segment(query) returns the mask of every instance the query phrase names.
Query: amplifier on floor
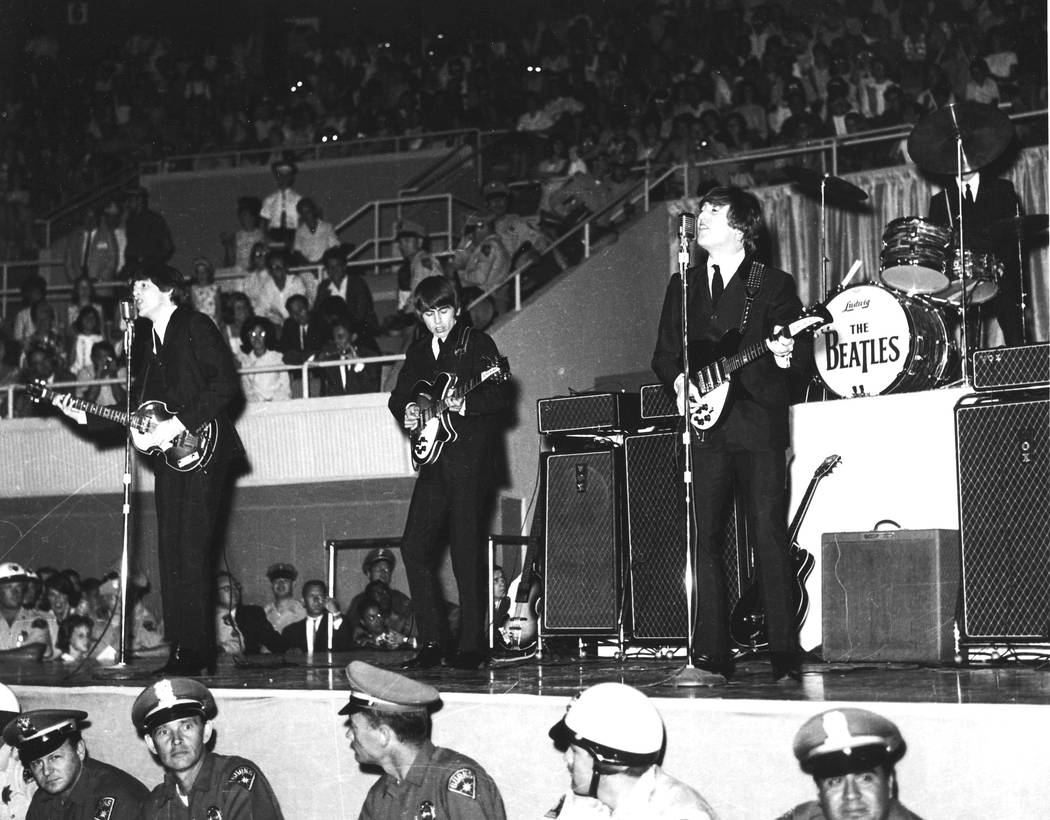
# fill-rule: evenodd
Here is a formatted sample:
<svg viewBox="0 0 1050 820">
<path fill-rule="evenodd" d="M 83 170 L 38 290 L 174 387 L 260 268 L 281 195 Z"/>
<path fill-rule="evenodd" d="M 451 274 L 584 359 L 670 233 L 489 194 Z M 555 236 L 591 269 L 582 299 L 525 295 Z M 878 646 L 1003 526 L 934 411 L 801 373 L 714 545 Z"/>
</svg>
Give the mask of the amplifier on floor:
<svg viewBox="0 0 1050 820">
<path fill-rule="evenodd" d="M 607 392 L 603 393 L 583 393 L 570 396 L 545 398 L 537 401 L 538 430 L 540 434 L 634 430 L 638 424 L 638 394 L 626 392 Z"/>
<path fill-rule="evenodd" d="M 673 422 L 679 418 L 675 400 L 664 386 L 658 383 L 641 386 L 640 397 L 641 419 L 653 421 Z"/>
<path fill-rule="evenodd" d="M 973 387 L 978 390 L 1013 390 L 1050 385 L 1050 342 L 1016 347 L 1004 347 L 976 351 L 973 355 Z"/>
<path fill-rule="evenodd" d="M 954 655 L 954 620 L 960 580 L 959 533 L 955 530 L 934 529 L 825 533 L 822 539 L 822 619 L 824 659 L 829 662 L 870 661 L 952 662 Z"/>
</svg>

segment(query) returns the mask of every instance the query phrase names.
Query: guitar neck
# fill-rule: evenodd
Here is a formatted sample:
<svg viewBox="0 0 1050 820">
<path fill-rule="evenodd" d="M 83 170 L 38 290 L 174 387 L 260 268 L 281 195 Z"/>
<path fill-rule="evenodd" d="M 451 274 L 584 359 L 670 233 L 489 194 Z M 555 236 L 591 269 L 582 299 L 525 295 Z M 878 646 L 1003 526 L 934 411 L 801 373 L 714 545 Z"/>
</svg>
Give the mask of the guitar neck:
<svg viewBox="0 0 1050 820">
<path fill-rule="evenodd" d="M 75 409 L 115 422 L 124 426 L 129 426 L 131 422 L 131 416 L 126 412 L 100 405 L 81 399 L 73 397 L 70 401 L 70 406 Z M 52 400 L 60 394 L 49 392 L 48 399 Z"/>
<path fill-rule="evenodd" d="M 459 399 L 464 397 L 483 382 L 488 376 L 484 374 L 473 378 L 462 385 L 458 385 L 451 391 L 447 397 L 436 404 L 430 414 L 431 417 L 439 415 L 449 409 L 449 399 Z"/>
<path fill-rule="evenodd" d="M 803 520 L 807 513 L 815 493 L 816 488 L 822 477 L 822 476 L 816 473 L 811 480 L 807 488 L 796 512 L 791 522 L 788 532 L 788 544 L 793 544 L 795 542 Z"/>
<path fill-rule="evenodd" d="M 727 375 L 739 369 L 757 359 L 769 351 L 765 341 L 759 341 L 725 358 L 724 368 Z"/>
</svg>

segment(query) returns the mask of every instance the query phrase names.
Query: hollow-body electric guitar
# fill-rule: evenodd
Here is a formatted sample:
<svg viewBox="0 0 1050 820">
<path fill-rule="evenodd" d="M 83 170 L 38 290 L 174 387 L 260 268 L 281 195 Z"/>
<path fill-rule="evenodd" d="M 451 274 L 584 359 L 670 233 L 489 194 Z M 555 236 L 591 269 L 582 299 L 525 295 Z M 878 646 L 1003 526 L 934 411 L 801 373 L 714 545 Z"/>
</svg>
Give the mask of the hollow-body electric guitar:
<svg viewBox="0 0 1050 820">
<path fill-rule="evenodd" d="M 432 383 L 422 379 L 413 386 L 412 394 L 420 409 L 418 421 L 410 431 L 411 455 L 414 468 L 418 470 L 421 466 L 435 462 L 440 456 L 443 446 L 450 441 L 455 441 L 457 434 L 449 417 L 449 401 L 463 397 L 486 381 L 500 382 L 509 377 L 509 363 L 505 356 L 485 362 L 486 367 L 478 376 L 459 385 L 456 375 L 446 372 L 440 373 Z"/>
<path fill-rule="evenodd" d="M 194 431 L 186 430 L 170 441 L 160 441 L 155 434 L 156 426 L 161 422 L 169 420 L 175 416 L 163 401 L 146 401 L 130 414 L 117 409 L 96 404 L 73 397 L 70 402 L 71 407 L 130 428 L 132 441 L 136 449 L 147 454 L 162 454 L 168 466 L 177 472 L 189 472 L 206 467 L 213 456 L 218 439 L 218 424 L 214 419 Z M 64 395 L 49 388 L 44 382 L 38 380 L 26 384 L 26 392 L 35 401 L 45 400 L 53 403 L 57 397 Z"/>
<path fill-rule="evenodd" d="M 709 430 L 717 424 L 728 404 L 732 383 L 732 375 L 735 371 L 769 353 L 765 340 L 759 341 L 739 351 L 741 336 L 738 329 L 729 330 L 718 342 L 690 343 L 690 357 L 694 347 L 703 364 L 695 373 L 693 381 L 699 391 L 700 399 L 698 405 L 690 411 L 690 422 L 698 432 Z M 824 306 L 818 304 L 784 327 L 776 334 L 775 338 L 793 338 L 804 332 L 812 332 L 832 321 L 832 317 Z"/>
</svg>

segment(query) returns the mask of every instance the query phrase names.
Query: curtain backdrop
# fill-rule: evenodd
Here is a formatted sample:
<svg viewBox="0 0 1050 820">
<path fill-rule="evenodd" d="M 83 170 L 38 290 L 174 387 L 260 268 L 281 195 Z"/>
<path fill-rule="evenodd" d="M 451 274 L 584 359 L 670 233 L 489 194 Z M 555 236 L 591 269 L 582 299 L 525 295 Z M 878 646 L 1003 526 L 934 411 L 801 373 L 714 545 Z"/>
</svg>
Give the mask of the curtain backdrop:
<svg viewBox="0 0 1050 820">
<path fill-rule="evenodd" d="M 827 229 L 828 290 L 838 288 L 855 259 L 863 264 L 850 283 L 878 281 L 880 244 L 883 232 L 890 221 L 902 217 L 926 215 L 931 194 L 939 190 L 913 166 L 900 166 L 844 175 L 843 178 L 867 192 L 869 199 L 860 207 L 849 209 L 829 204 L 826 210 Z M 764 215 L 769 229 L 773 264 L 795 274 L 803 304 L 824 301 L 821 280 L 821 221 L 819 196 L 801 192 L 797 186 L 787 184 L 753 190 L 763 203 Z M 1027 243 L 1025 256 L 1028 341 L 1047 341 L 1050 322 L 1050 266 L 1045 235 Z M 1000 175 L 1012 182 L 1021 200 L 1023 214 L 1048 214 L 1048 187 L 1047 146 L 1022 150 L 1016 162 Z M 672 270 L 677 266 L 677 215 L 685 210 L 695 213 L 696 198 L 677 201 L 669 208 Z M 1002 345 L 1002 339 L 993 318 L 988 325 L 990 345 Z"/>
</svg>

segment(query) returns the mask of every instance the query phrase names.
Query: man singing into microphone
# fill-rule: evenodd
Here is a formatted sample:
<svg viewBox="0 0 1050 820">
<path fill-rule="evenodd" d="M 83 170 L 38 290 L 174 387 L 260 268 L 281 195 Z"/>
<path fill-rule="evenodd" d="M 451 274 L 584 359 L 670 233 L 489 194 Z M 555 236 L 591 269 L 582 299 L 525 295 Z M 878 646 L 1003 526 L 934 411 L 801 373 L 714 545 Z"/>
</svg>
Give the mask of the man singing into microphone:
<svg viewBox="0 0 1050 820">
<path fill-rule="evenodd" d="M 161 401 L 172 415 L 153 426 L 147 437 L 162 451 L 150 457 L 154 471 L 162 599 L 166 636 L 173 648 L 164 674 L 192 676 L 215 666 L 213 556 L 217 545 L 216 530 L 232 462 L 244 451 L 227 410 L 240 388 L 230 349 L 213 322 L 205 315 L 172 299 L 182 276 L 173 267 L 153 266 L 136 274 L 132 282 L 133 301 L 140 319 L 132 349 L 132 366 L 136 384 L 133 402 Z M 164 453 L 176 439 L 186 449 L 182 433 L 199 431 L 215 421 L 212 449 L 202 444 L 173 463 Z M 85 413 L 72 407 L 69 396 L 55 402 L 65 414 L 81 424 L 88 423 Z"/>
<path fill-rule="evenodd" d="M 801 304 L 791 275 L 758 262 L 755 248 L 762 225 L 759 200 L 737 187 L 713 188 L 701 201 L 696 227 L 696 243 L 700 250 L 695 266 L 687 270 L 690 371 L 734 350 L 712 356 L 705 350 L 734 328 L 742 333 L 738 350 L 764 340 L 769 352 L 734 373 L 729 402 L 720 420 L 710 430 L 694 433 L 693 464 L 695 512 L 695 615 L 694 664 L 706 672 L 705 685 L 724 684 L 735 670 L 729 645 L 727 601 L 721 557 L 721 540 L 734 490 L 746 501 L 748 530 L 763 594 L 774 679 L 801 680 L 801 657 L 791 611 L 791 570 L 789 565 L 785 503 L 785 449 L 788 444 L 788 370 L 807 359 L 791 339 L 770 339 L 774 332 L 800 316 Z M 691 408 L 699 404 L 696 384 L 685 386 L 682 371 L 681 277 L 674 275 L 667 288 L 651 367 L 663 383 L 676 393 L 680 413 L 688 395 Z"/>
</svg>

